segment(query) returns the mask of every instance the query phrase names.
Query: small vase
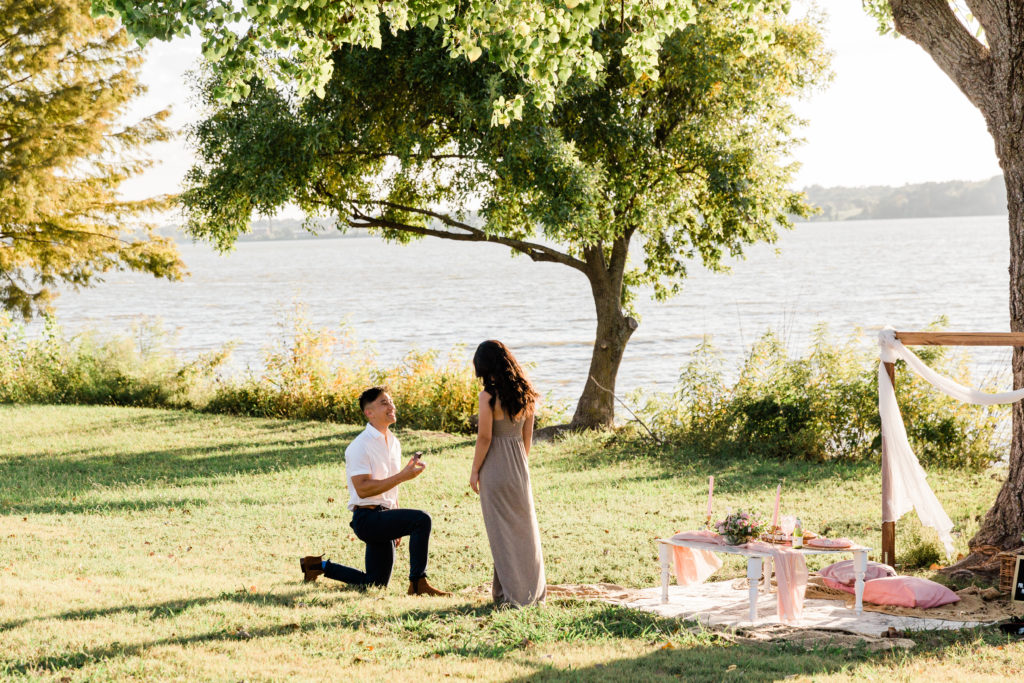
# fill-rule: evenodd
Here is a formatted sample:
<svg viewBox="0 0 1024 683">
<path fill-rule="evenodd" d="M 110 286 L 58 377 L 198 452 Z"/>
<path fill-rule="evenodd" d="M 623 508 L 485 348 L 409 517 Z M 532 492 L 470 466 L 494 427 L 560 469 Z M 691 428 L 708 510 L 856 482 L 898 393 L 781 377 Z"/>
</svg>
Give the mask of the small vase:
<svg viewBox="0 0 1024 683">
<path fill-rule="evenodd" d="M 739 545 L 745 543 L 746 539 L 741 538 L 727 534 L 723 536 L 726 544 L 731 545 Z"/>
</svg>

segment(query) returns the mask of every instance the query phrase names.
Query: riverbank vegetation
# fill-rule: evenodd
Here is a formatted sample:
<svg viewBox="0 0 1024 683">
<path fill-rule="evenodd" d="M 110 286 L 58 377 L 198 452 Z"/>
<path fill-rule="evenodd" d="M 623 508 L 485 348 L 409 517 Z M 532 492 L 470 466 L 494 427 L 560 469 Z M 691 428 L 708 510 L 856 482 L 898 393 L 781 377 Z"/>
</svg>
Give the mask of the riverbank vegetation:
<svg viewBox="0 0 1024 683">
<path fill-rule="evenodd" d="M 465 433 L 470 430 L 470 416 L 476 411 L 478 386 L 471 369 L 454 349 L 446 358 L 432 350 L 412 350 L 395 366 L 380 366 L 369 349 L 360 345 L 349 329 L 332 330 L 312 327 L 299 306 L 264 350 L 264 371 L 230 375 L 223 371 L 233 349 L 230 344 L 186 362 L 171 349 L 172 337 L 157 321 L 137 322 L 128 334 L 104 334 L 94 330 L 68 337 L 53 318 L 48 318 L 41 334 L 29 337 L 24 327 L 0 313 L 0 403 L 43 403 L 156 407 L 238 415 L 354 423 L 362 421 L 357 399 L 363 388 L 383 383 L 391 388 L 404 423 L 411 428 Z"/>
<path fill-rule="evenodd" d="M 412 350 L 395 366 L 382 366 L 348 327 L 334 330 L 313 327 L 298 308 L 265 350 L 263 372 L 232 376 L 222 371 L 231 351 L 230 345 L 186 362 L 171 350 L 171 336 L 156 323 L 138 323 L 129 334 L 103 335 L 94 331 L 68 337 L 51 318 L 40 335 L 29 337 L 22 326 L 0 315 L 0 403 L 86 404 L 168 408 L 243 416 L 353 423 L 361 422 L 356 399 L 364 388 L 377 383 L 390 386 L 405 427 L 463 434 L 471 434 L 479 387 L 464 349 L 455 348 L 444 354 L 431 350 Z M 663 395 L 637 395 L 630 398 L 639 418 L 660 440 L 691 451 L 722 457 L 749 454 L 771 459 L 877 461 L 880 451 L 877 405 L 877 358 L 858 335 L 838 341 L 821 326 L 808 350 L 795 357 L 774 333 L 766 333 L 753 346 L 738 368 L 727 368 L 709 339 L 700 344 L 681 373 L 677 390 Z M 923 464 L 980 469 L 1004 458 L 1006 408 L 967 406 L 941 395 L 898 363 L 897 387 L 909 437 Z M 917 351 L 929 365 L 965 384 L 971 384 L 967 356 L 934 346 Z M 546 401 L 539 417 L 540 426 L 565 419 L 555 401 Z"/>
<path fill-rule="evenodd" d="M 830 336 L 825 326 L 819 326 L 806 353 L 794 358 L 776 334 L 768 332 L 754 344 L 731 382 L 732 369 L 726 368 L 709 339 L 699 345 L 689 363 L 682 369 L 678 387 L 672 395 L 648 398 L 642 413 L 657 434 L 676 444 L 716 454 L 744 454 L 772 459 L 876 461 L 880 458 L 880 428 L 877 386 L 878 353 L 866 346 L 858 332 L 843 342 Z M 961 403 L 944 395 L 897 362 L 898 397 L 911 445 L 924 466 L 962 467 L 979 470 L 1005 457 L 1008 410 L 1003 406 L 981 407 Z M 965 385 L 972 385 L 967 354 L 954 352 L 943 346 L 914 349 L 926 364 Z"/>
<path fill-rule="evenodd" d="M 311 552 L 356 565 L 363 551 L 349 530 L 341 452 L 362 426 L 103 406 L 0 406 L 0 634 L 0 680 L 319 680 L 627 680 L 721 680 L 735 675 L 754 680 L 847 678 L 956 680 L 1017 678 L 1024 667 L 1024 646 L 992 628 L 909 634 L 917 647 L 897 654 L 828 646 L 806 649 L 790 644 L 736 644 L 727 635 L 605 603 L 553 600 L 536 610 L 496 610 L 489 603 L 490 558 L 477 501 L 467 486 L 473 439 L 433 432 L 399 431 L 404 450 L 426 450 L 428 470 L 402 489 L 402 503 L 432 513 L 431 581 L 456 593 L 452 598 L 422 599 L 405 596 L 406 544 L 402 544 L 389 589 L 360 593 L 323 579 L 303 585 L 297 559 Z M 809 527 L 879 547 L 878 465 L 843 461 L 813 463 L 699 453 L 612 433 L 587 433 L 536 446 L 530 461 L 549 584 L 607 582 L 638 589 L 659 581 L 655 537 L 702 525 L 708 474 L 716 475 L 715 514 L 742 506 L 769 514 L 777 481 L 784 477 L 783 512 L 799 514 Z M 955 521 L 957 550 L 962 552 L 1000 485 L 1005 468 L 974 472 L 936 467 L 928 478 Z M 933 540 L 911 515 L 900 522 L 897 553 L 902 562 Z M 731 560 L 719 577 L 741 577 L 742 566 Z M 928 569 L 905 570 L 942 581 Z"/>
</svg>

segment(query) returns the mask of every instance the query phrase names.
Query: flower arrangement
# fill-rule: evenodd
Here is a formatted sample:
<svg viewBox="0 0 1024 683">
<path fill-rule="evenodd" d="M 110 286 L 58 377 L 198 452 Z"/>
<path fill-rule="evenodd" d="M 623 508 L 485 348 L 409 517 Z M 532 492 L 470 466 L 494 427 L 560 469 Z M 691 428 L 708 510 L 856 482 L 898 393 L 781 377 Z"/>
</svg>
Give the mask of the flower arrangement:
<svg viewBox="0 0 1024 683">
<path fill-rule="evenodd" d="M 767 525 L 753 513 L 741 509 L 728 515 L 715 525 L 718 533 L 722 535 L 727 543 L 731 545 L 737 545 L 745 543 L 752 539 L 757 538 L 765 529 Z"/>
</svg>

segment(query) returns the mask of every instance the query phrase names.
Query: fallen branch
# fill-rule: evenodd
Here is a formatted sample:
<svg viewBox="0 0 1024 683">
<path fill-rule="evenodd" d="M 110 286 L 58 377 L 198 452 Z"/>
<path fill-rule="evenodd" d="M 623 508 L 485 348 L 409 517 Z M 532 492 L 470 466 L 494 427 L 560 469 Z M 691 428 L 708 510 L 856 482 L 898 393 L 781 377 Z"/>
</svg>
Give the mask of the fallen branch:
<svg viewBox="0 0 1024 683">
<path fill-rule="evenodd" d="M 590 380 L 599 388 L 612 395 L 615 400 L 632 415 L 635 421 L 639 423 L 647 432 L 654 441 L 660 445 L 665 442 L 655 434 L 629 407 L 626 403 L 619 398 L 614 392 L 601 385 L 593 376 L 590 376 Z"/>
</svg>

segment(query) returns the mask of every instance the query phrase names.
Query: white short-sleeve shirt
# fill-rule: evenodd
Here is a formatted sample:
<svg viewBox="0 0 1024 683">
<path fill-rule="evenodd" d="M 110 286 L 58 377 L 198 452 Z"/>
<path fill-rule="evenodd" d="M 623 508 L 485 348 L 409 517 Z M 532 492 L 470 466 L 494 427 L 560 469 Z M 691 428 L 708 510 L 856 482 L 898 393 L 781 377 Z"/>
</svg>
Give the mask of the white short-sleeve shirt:
<svg viewBox="0 0 1024 683">
<path fill-rule="evenodd" d="M 381 505 L 389 509 L 397 508 L 398 494 L 397 485 L 388 491 L 369 498 L 360 498 L 352 482 L 352 477 L 358 475 L 368 475 L 375 480 L 385 479 L 399 473 L 402 469 L 401 460 L 401 447 L 397 438 L 389 432 L 388 438 L 373 426 L 368 424 L 365 430 L 357 436 L 345 451 L 345 467 L 350 498 L 348 507 L 351 511 L 357 505 Z"/>
</svg>

